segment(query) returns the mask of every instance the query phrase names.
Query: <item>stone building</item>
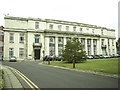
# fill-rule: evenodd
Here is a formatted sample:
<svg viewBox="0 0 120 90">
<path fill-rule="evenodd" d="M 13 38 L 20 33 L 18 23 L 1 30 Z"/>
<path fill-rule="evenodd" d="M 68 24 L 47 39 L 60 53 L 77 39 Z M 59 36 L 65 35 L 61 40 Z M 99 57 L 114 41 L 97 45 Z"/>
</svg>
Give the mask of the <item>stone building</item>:
<svg viewBox="0 0 120 90">
<path fill-rule="evenodd" d="M 3 47 L 4 39 L 4 35 L 3 31 L 4 27 L 2 26 L 0 26 L 0 60 L 4 59 L 3 58 Z"/>
<path fill-rule="evenodd" d="M 59 56 L 62 52 L 62 50 L 67 41 L 68 40 L 74 37 L 77 37 L 84 46 L 84 48 L 83 48 L 87 53 L 87 55 L 116 55 L 116 46 L 115 39 L 116 39 L 115 35 L 115 31 L 116 30 L 107 28 L 94 25 L 86 24 L 82 23 L 65 21 L 59 20 L 48 19 L 32 18 L 27 18 L 17 17 L 7 16 L 3 19 L 5 19 L 4 38 L 4 60 L 9 60 L 9 57 L 14 56 L 16 56 L 18 60 L 22 60 L 37 59 L 42 60 L 43 57 L 47 55 L 54 56 Z"/>
</svg>

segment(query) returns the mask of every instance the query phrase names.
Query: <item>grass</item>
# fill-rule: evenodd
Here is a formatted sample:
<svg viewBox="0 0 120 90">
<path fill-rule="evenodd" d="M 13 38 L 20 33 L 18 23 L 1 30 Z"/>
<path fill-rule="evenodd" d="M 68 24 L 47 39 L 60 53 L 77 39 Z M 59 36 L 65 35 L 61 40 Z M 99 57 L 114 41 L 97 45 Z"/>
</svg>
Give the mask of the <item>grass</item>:
<svg viewBox="0 0 120 90">
<path fill-rule="evenodd" d="M 76 63 L 76 69 L 84 70 L 88 70 L 93 71 L 106 73 L 113 74 L 118 74 L 118 58 L 109 58 L 107 59 L 94 59 L 88 60 L 83 63 Z M 50 65 L 59 66 L 63 67 L 72 68 L 72 63 L 67 63 L 63 61 L 52 61 L 51 60 Z M 48 62 L 44 62 L 43 64 L 48 64 Z"/>
</svg>

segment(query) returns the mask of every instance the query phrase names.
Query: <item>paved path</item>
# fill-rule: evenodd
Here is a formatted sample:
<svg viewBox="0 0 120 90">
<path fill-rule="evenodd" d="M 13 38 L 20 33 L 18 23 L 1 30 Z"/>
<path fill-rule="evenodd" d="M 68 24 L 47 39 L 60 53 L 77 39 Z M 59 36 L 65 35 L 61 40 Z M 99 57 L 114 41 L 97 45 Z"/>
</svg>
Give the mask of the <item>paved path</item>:
<svg viewBox="0 0 120 90">
<path fill-rule="evenodd" d="M 57 68 L 49 66 L 41 65 L 37 64 L 40 62 L 35 62 L 31 61 L 33 62 L 5 62 L 2 64 L 7 65 L 8 65 L 15 68 L 21 72 L 26 76 L 38 86 L 41 88 L 118 88 L 118 80 L 116 78 L 106 77 L 107 76 L 94 75 L 89 73 L 73 71 L 70 70 Z"/>
</svg>

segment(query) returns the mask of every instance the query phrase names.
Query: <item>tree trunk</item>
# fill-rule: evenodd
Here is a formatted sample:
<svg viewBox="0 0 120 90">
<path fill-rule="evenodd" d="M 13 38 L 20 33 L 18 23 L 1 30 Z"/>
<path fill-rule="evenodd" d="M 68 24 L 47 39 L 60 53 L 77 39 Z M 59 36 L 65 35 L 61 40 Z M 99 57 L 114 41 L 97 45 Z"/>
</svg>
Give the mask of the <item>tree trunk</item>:
<svg viewBox="0 0 120 90">
<path fill-rule="evenodd" d="M 75 68 L 75 58 L 73 61 L 73 68 Z"/>
</svg>

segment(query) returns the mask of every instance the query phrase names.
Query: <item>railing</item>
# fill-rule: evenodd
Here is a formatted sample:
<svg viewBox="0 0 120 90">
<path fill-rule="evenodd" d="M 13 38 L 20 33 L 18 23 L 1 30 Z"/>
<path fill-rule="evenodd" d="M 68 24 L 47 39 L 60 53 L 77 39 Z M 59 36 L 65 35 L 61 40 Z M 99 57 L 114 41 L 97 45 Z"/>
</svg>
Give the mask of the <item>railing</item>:
<svg viewBox="0 0 120 90">
<path fill-rule="evenodd" d="M 33 43 L 33 46 L 40 47 L 42 47 L 42 43 Z"/>
<path fill-rule="evenodd" d="M 104 45 L 101 45 L 101 48 L 106 48 L 108 46 Z"/>
</svg>

